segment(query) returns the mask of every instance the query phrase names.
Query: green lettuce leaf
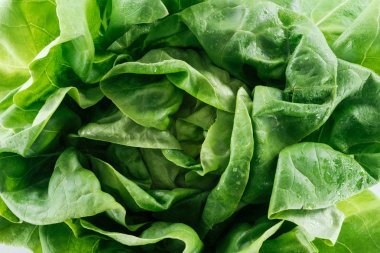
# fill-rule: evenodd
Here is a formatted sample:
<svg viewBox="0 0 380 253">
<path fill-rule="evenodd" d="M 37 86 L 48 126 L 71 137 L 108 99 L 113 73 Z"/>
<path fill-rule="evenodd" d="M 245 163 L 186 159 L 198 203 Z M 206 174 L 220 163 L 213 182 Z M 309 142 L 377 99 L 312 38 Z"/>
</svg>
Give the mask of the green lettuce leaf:
<svg viewBox="0 0 380 253">
<path fill-rule="evenodd" d="M 0 196 L 14 214 L 22 220 L 30 223 L 39 225 L 63 222 L 68 219 L 90 216 L 107 211 L 113 212 L 118 215 L 118 222 L 124 224 L 125 209 L 111 196 L 101 191 L 99 182 L 95 175 L 90 171 L 82 167 L 78 154 L 74 150 L 70 149 L 61 154 L 55 164 L 54 170 L 50 177 L 43 177 L 39 180 L 31 181 L 33 174 L 37 173 L 38 166 L 49 165 L 45 163 L 36 163 L 36 158 L 31 158 L 28 162 L 19 157 L 11 157 L 3 159 L 2 163 L 9 163 L 6 159 L 16 159 L 18 165 L 17 170 L 24 178 L 17 185 L 12 185 L 6 190 L 1 192 Z M 39 178 L 34 175 L 35 180 Z"/>
<path fill-rule="evenodd" d="M 378 252 L 378 199 L 365 190 L 380 181 L 380 37 L 379 32 L 380 0 L 186 0 L 82 0 L 5 0 L 0 2 L 0 243 L 22 247 L 37 252 L 145 252 L 149 253 L 180 252 L 293 252 L 307 253 L 328 252 Z"/>
<path fill-rule="evenodd" d="M 369 191 L 364 192 L 339 203 L 338 205 L 339 209 L 343 211 L 346 217 L 342 227 L 342 230 L 334 247 L 332 247 L 326 244 L 321 240 L 317 240 L 314 242 L 320 251 L 328 253 L 332 252 L 337 253 L 344 253 L 349 252 L 353 253 L 360 252 L 366 252 L 370 253 L 379 251 L 380 247 L 377 239 L 380 232 L 378 227 L 379 205 L 380 205 L 379 198 Z"/>
<path fill-rule="evenodd" d="M 299 225 L 311 235 L 317 237 L 327 239 L 334 243 L 338 237 L 343 219 L 343 215 L 333 206 L 338 202 L 354 195 L 374 184 L 377 181 L 369 175 L 353 158 L 336 151 L 324 144 L 310 143 L 301 143 L 289 147 L 281 151 L 277 167 L 275 179 L 268 214 L 269 218 L 284 219 L 291 221 Z"/>
<path fill-rule="evenodd" d="M 109 232 L 101 229 L 95 226 L 90 223 L 83 220 L 81 223 L 84 228 L 94 231 L 111 238 L 123 244 L 130 246 L 141 246 L 158 242 L 165 239 L 174 239 L 182 241 L 185 245 L 183 252 L 185 253 L 200 252 L 203 246 L 203 245 L 196 233 L 189 227 L 183 224 L 171 224 L 160 222 L 155 223 L 145 230 L 139 237 L 127 234 L 115 232 Z"/>
</svg>

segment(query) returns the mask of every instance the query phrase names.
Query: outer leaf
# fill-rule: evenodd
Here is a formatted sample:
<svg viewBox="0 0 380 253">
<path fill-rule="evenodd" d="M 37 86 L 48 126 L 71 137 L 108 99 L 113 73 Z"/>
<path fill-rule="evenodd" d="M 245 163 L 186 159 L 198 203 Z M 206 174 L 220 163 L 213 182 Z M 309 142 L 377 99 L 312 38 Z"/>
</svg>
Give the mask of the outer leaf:
<svg viewBox="0 0 380 253">
<path fill-rule="evenodd" d="M 147 229 L 138 237 L 131 235 L 115 232 L 108 232 L 96 227 L 90 223 L 83 220 L 82 219 L 81 223 L 84 228 L 94 231 L 107 236 L 123 244 L 130 246 L 140 246 L 155 243 L 165 239 L 176 239 L 184 242 L 185 246 L 183 253 L 194 253 L 201 252 L 203 245 L 197 234 L 189 227 L 186 225 L 178 223 L 170 224 L 171 223 L 157 222 L 152 224 L 152 226 Z"/>
<path fill-rule="evenodd" d="M 42 248 L 44 253 L 51 253 L 72 252 L 95 253 L 97 251 L 100 238 L 96 236 L 87 236 L 80 238 L 76 238 L 70 229 L 66 224 L 61 223 L 53 225 L 41 226 L 39 230 L 39 236 L 40 234 Z"/>
<path fill-rule="evenodd" d="M 12 213 L 12 212 L 7 206 L 1 198 L 0 199 L 0 216 L 5 219 L 11 222 L 16 223 L 20 222 L 19 218 Z M 3 181 L 2 179 L 1 181 Z"/>
<path fill-rule="evenodd" d="M 0 151 L 5 152 L 14 152 L 24 156 L 29 156 L 42 151 L 66 128 L 64 121 L 70 119 L 72 126 L 77 125 L 79 120 L 70 110 L 64 107 L 58 108 L 67 92 L 69 92 L 70 88 L 66 88 L 64 89 L 60 89 L 52 95 L 49 98 L 39 110 L 34 109 L 27 111 L 22 110 L 16 106 L 9 107 L 7 111 L 2 113 L 0 121 L 1 126 L 0 131 L 1 140 L 0 141 Z"/>
<path fill-rule="evenodd" d="M 380 74 L 380 60 L 378 56 L 380 52 L 380 0 L 373 0 L 368 6 L 348 29 L 344 31 L 334 43 L 332 47 L 337 56 L 342 59 L 359 64 L 373 70 L 378 74 Z"/>
<path fill-rule="evenodd" d="M 260 250 L 261 253 L 275 253 L 279 252 L 286 253 L 319 253 L 318 249 L 312 244 L 307 236 L 303 230 L 297 227 L 292 230 L 281 235 L 274 239 L 268 240 L 264 242 L 262 247 Z"/>
<path fill-rule="evenodd" d="M 280 218 L 289 220 L 298 224 L 310 234 L 314 236 L 330 240 L 335 242 L 339 233 L 342 219 L 337 211 L 330 208 L 337 202 L 353 195 L 367 188 L 376 182 L 353 158 L 336 151 L 324 144 L 310 143 L 301 143 L 289 147 L 283 150 L 280 154 L 268 214 L 269 218 Z"/>
<path fill-rule="evenodd" d="M 0 195 L 11 211 L 22 220 L 34 224 L 49 224 L 61 222 L 71 218 L 78 218 L 88 216 L 107 211 L 112 211 L 118 214 L 122 218 L 126 211 L 109 195 L 101 191 L 99 182 L 93 173 L 88 170 L 82 168 L 78 156 L 74 150 L 66 150 L 58 159 L 55 166 L 54 171 L 49 180 L 49 185 L 46 184 L 46 180 L 38 181 L 26 182 L 25 186 L 13 191 L 4 191 Z M 28 168 L 27 164 L 22 164 L 20 170 L 22 170 L 26 181 Z M 123 224 L 125 220 L 117 220 Z"/>
<path fill-rule="evenodd" d="M 57 19 L 55 11 L 55 4 L 53 1 L 41 0 L 36 1 L 32 0 L 24 1 L 2 1 L 0 8 L 0 85 L 0 97 L 2 97 L 12 88 L 17 87 L 27 81 L 29 77 L 28 65 L 39 52 L 48 44 L 58 36 L 59 32 Z"/>
<path fill-rule="evenodd" d="M 321 240 L 316 240 L 315 242 L 320 252 L 333 253 L 356 253 L 363 252 L 374 253 L 380 251 L 380 245 L 378 239 L 380 235 L 379 227 L 380 205 L 380 201 L 373 193 L 366 191 L 339 203 L 338 206 L 345 214 L 346 218 L 343 224 L 342 229 L 336 244 L 332 247 L 327 245 Z"/>
<path fill-rule="evenodd" d="M 268 87 L 256 86 L 254 92 L 252 117 L 254 130 L 255 144 L 255 151 L 251 167 L 250 176 L 246 192 L 244 194 L 243 200 L 248 203 L 257 202 L 261 202 L 269 198 L 270 190 L 272 189 L 278 153 L 283 149 L 288 146 L 298 142 L 321 126 L 327 120 L 331 107 L 327 105 L 292 103 L 286 101 L 284 93 L 277 89 Z"/>
<path fill-rule="evenodd" d="M 328 123 L 330 126 L 328 130 L 321 134 L 320 138 L 343 152 L 350 153 L 360 153 L 363 147 L 374 145 L 377 145 L 380 140 L 380 125 L 379 121 L 380 117 L 380 113 L 378 109 L 380 105 L 379 99 L 380 95 L 379 91 L 380 87 L 380 77 L 374 74 L 370 74 L 368 70 L 364 71 L 356 68 L 351 67 L 346 72 L 346 78 L 359 79 L 358 76 L 362 78 L 366 78 L 362 85 L 356 85 L 357 90 L 353 90 L 350 95 L 340 103 L 337 107 Z M 352 75 L 348 75 L 350 71 Z M 345 90 L 349 90 L 348 86 Z"/>
<path fill-rule="evenodd" d="M 363 12 L 368 6 L 372 1 L 372 0 L 357 1 L 353 0 L 337 1 L 332 1 L 324 0 L 318 2 L 314 4 L 310 4 L 311 9 L 308 16 L 316 23 L 318 27 L 324 34 L 329 45 L 332 45 L 345 30 L 351 26 L 355 21 Z M 307 2 L 305 1 L 306 4 L 310 3 L 310 1 Z"/>
<path fill-rule="evenodd" d="M 38 230 L 38 226 L 25 223 L 18 224 L 12 223 L 0 217 L 0 243 L 3 244 L 12 246 L 21 247 L 27 248 L 31 250 L 35 253 L 40 253 L 42 252 L 39 235 Z"/>
<path fill-rule="evenodd" d="M 94 41 L 99 35 L 99 30 L 101 22 L 99 7 L 96 2 L 87 0 L 83 1 L 64 1 L 58 0 L 57 3 L 56 11 L 59 22 L 60 36 L 53 41 L 42 50 L 38 54 L 30 65 L 31 78 L 25 83 L 15 96 L 14 101 L 19 106 L 25 108 L 36 102 L 43 101 L 60 87 L 72 86 L 79 87 L 86 83 L 97 83 L 112 66 L 115 59 L 114 54 L 101 51 L 95 54 L 95 48 Z"/>
<path fill-rule="evenodd" d="M 263 3 L 240 1 L 208 1 L 193 6 L 181 12 L 181 16 L 184 22 L 195 35 L 204 49 L 215 63 L 241 79 L 247 80 L 249 75 L 253 73 L 252 67 L 257 68 L 258 76 L 266 78 L 277 78 L 283 74 L 285 67 L 286 58 L 288 53 L 285 49 L 286 37 L 284 31 L 281 27 L 281 22 L 276 15 L 278 7 L 273 4 L 267 2 Z"/>
<path fill-rule="evenodd" d="M 75 73 L 86 83 L 93 83 L 99 81 L 102 77 L 112 66 L 114 59 L 111 53 L 103 53 L 101 52 L 95 55 L 95 48 L 94 41 L 99 35 L 99 30 L 101 22 L 100 9 L 97 2 L 87 0 L 83 1 L 61 0 L 57 0 L 57 14 L 59 21 L 61 33 L 56 45 L 62 49 L 62 56 L 70 65 Z"/>
<path fill-rule="evenodd" d="M 310 18 L 318 27 L 323 33 L 329 45 L 333 45 L 335 41 L 345 30 L 349 28 L 368 6 L 373 0 L 365 0 L 361 1 L 351 0 L 338 1 L 320 0 L 310 0 L 306 1 L 294 0 L 271 0 L 272 2 L 293 10 Z"/>
<path fill-rule="evenodd" d="M 194 33 L 209 56 L 216 64 L 226 69 L 231 73 L 243 80 L 251 81 L 255 73 L 262 79 L 281 79 L 286 73 L 287 85 L 287 92 L 292 93 L 293 101 L 302 102 L 306 101 L 319 103 L 330 99 L 334 96 L 336 68 L 336 59 L 327 45 L 321 32 L 307 19 L 293 12 L 267 1 L 261 1 L 249 2 L 241 0 L 236 1 L 216 0 L 195 5 L 182 12 L 181 16 L 190 29 Z"/>
</svg>

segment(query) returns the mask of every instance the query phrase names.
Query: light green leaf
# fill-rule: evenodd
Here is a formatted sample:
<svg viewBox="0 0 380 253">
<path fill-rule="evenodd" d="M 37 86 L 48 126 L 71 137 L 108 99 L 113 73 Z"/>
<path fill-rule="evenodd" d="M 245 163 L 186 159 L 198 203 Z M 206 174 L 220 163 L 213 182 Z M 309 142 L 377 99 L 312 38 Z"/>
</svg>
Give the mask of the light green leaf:
<svg viewBox="0 0 380 253">
<path fill-rule="evenodd" d="M 178 223 L 170 224 L 171 223 L 158 222 L 154 223 L 142 233 L 140 237 L 135 236 L 116 232 L 109 232 L 96 227 L 90 223 L 83 220 L 82 219 L 81 224 L 85 228 L 109 237 L 123 244 L 130 246 L 140 246 L 155 243 L 165 239 L 174 239 L 182 241 L 186 245 L 182 253 L 197 253 L 202 251 L 203 244 L 196 233 L 189 226 L 182 224 Z"/>
<path fill-rule="evenodd" d="M 311 143 L 301 143 L 289 147 L 281 151 L 278 163 L 268 214 L 269 218 L 276 219 L 284 219 L 289 220 L 299 225 L 312 236 L 327 239 L 334 243 L 339 235 L 340 228 L 343 218 L 340 213 L 334 206 L 337 202 L 356 194 L 377 182 L 351 157 L 334 150 L 325 144 Z"/>
<path fill-rule="evenodd" d="M 34 108 L 26 111 L 14 105 L 9 107 L 6 111 L 1 114 L 0 119 L 0 151 L 5 152 L 14 152 L 24 156 L 30 156 L 43 151 L 63 132 L 78 125 L 80 120 L 71 110 L 63 106 L 60 106 L 62 101 L 71 88 L 65 88 L 58 90 L 48 98 L 44 104 L 38 109 Z M 71 126 L 66 125 L 66 120 L 70 121 Z"/>
<path fill-rule="evenodd" d="M 260 248 L 260 253 L 275 253 L 279 252 L 286 253 L 318 253 L 318 250 L 313 244 L 302 229 L 300 227 L 296 227 L 290 231 L 282 234 L 276 238 L 268 240 L 264 242 L 261 249 Z"/>
<path fill-rule="evenodd" d="M 96 236 L 87 236 L 79 238 L 75 237 L 71 230 L 66 224 L 61 223 L 52 225 L 42 226 L 39 229 L 39 233 L 41 241 L 42 249 L 44 253 L 51 253 L 72 252 L 95 253 L 97 251 L 100 238 Z"/>
<path fill-rule="evenodd" d="M 29 79 L 29 73 L 28 66 L 33 60 L 33 59 L 42 49 L 59 35 L 58 22 L 55 11 L 55 5 L 54 1 L 42 0 L 28 0 L 24 1 L 2 1 L 0 7 L 0 90 L 0 98 L 6 95 L 11 89 L 19 86 Z"/>
<path fill-rule="evenodd" d="M 31 250 L 35 253 L 42 253 L 42 250 L 38 230 L 38 226 L 26 223 L 22 223 L 18 224 L 12 223 L 0 217 L 0 243 L 11 246 L 19 247 L 23 247 Z"/>
<path fill-rule="evenodd" d="M 350 26 L 337 38 L 332 47 L 338 57 L 353 63 L 359 64 L 373 70 L 378 74 L 380 74 L 380 61 L 379 57 L 380 49 L 380 0 L 374 0 L 369 3 L 367 7 L 354 22 L 351 26 Z"/>
<path fill-rule="evenodd" d="M 380 245 L 378 239 L 380 235 L 379 227 L 380 205 L 379 199 L 373 193 L 366 191 L 362 193 L 343 201 L 338 204 L 339 209 L 343 211 L 346 217 L 344 222 L 336 244 L 332 247 L 326 244 L 321 240 L 316 240 L 314 241 L 320 252 L 329 253 L 358 253 L 362 252 L 373 253 L 380 251 Z"/>
</svg>

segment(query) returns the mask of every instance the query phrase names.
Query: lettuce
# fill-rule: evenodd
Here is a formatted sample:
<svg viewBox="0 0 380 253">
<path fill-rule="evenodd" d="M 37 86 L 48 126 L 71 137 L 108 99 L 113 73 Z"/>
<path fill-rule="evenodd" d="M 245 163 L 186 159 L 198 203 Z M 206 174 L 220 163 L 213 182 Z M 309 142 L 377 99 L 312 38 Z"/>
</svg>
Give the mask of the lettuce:
<svg viewBox="0 0 380 253">
<path fill-rule="evenodd" d="M 103 1 L 81 0 L 8 0 L 0 3 L 0 243 L 24 247 L 36 252 L 52 253 L 71 252 L 232 252 L 262 253 L 281 252 L 374 252 L 380 252 L 380 199 L 365 189 L 380 182 L 380 1 L 294 0 L 189 0 L 113 0 Z"/>
</svg>

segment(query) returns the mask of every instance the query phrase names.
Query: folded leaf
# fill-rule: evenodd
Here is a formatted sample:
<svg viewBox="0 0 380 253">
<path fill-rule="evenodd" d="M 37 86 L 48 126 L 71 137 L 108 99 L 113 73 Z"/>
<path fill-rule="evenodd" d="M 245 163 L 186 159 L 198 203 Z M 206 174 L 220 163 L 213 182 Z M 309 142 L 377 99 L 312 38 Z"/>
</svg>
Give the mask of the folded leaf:
<svg viewBox="0 0 380 253">
<path fill-rule="evenodd" d="M 334 150 L 325 144 L 309 143 L 301 143 L 289 147 L 283 150 L 280 154 L 268 214 L 269 218 L 284 219 L 289 220 L 299 225 L 311 235 L 321 238 L 328 239 L 334 243 L 339 235 L 340 227 L 343 221 L 343 217 L 339 211 L 333 206 L 340 201 L 356 194 L 377 182 L 351 157 Z"/>
<path fill-rule="evenodd" d="M 80 238 L 76 238 L 72 232 L 67 225 L 63 224 L 54 224 L 56 225 L 41 226 L 39 229 L 39 233 L 41 240 L 42 248 L 43 252 L 53 253 L 64 252 L 76 252 L 91 253 L 95 251 L 98 247 L 99 242 L 100 238 L 96 236 L 87 236 Z"/>
<path fill-rule="evenodd" d="M 26 248 L 31 250 L 36 253 L 41 253 L 42 249 L 39 235 L 38 226 L 26 223 L 19 223 L 21 224 L 12 223 L 0 217 L 0 243 L 11 246 L 20 247 Z"/>
<path fill-rule="evenodd" d="M 217 248 L 217 252 L 228 252 L 251 253 L 257 253 L 262 251 L 260 249 L 266 240 L 278 231 L 283 223 L 283 221 L 278 222 L 274 221 L 270 221 L 265 219 L 261 219 L 253 226 L 246 223 L 239 224 L 232 229 L 227 235 L 224 239 L 221 245 Z"/>
<path fill-rule="evenodd" d="M 182 253 L 192 253 L 201 252 L 203 245 L 198 236 L 191 228 L 186 225 L 178 223 L 173 224 L 161 222 L 154 223 L 142 233 L 140 237 L 135 236 L 116 232 L 109 232 L 96 227 L 90 223 L 83 220 L 82 219 L 81 223 L 84 228 L 97 232 L 101 234 L 109 237 L 123 244 L 130 246 L 141 246 L 158 242 L 165 239 L 174 239 L 182 241 L 186 245 Z"/>
<path fill-rule="evenodd" d="M 305 253 L 318 253 L 318 250 L 310 240 L 307 236 L 303 230 L 297 227 L 290 231 L 283 234 L 274 239 L 268 240 L 264 242 L 260 252 L 265 253 L 273 253 L 281 251 L 285 253 L 287 252 L 292 253 L 290 252 Z"/>
<path fill-rule="evenodd" d="M 251 104 L 250 98 L 244 89 L 242 87 L 238 92 L 234 122 L 231 137 L 231 153 L 229 162 L 227 167 L 221 176 L 219 182 L 210 193 L 207 199 L 202 216 L 202 219 L 207 229 L 211 229 L 214 225 L 222 222 L 232 215 L 236 210 L 240 200 L 243 194 L 248 180 L 250 168 L 250 163 L 252 156 L 254 143 L 252 129 L 252 125 L 250 116 Z"/>
<path fill-rule="evenodd" d="M 78 132 L 79 136 L 95 140 L 104 141 L 122 145 L 136 147 L 153 148 L 180 149 L 179 145 L 176 139 L 167 131 L 162 131 L 152 128 L 144 127 L 136 123 L 119 111 L 117 111 L 101 119 L 96 122 L 85 125 Z"/>
<path fill-rule="evenodd" d="M 107 211 L 111 211 L 119 215 L 118 218 L 123 218 L 125 211 L 123 207 L 115 201 L 113 197 L 101 191 L 99 182 L 95 175 L 90 171 L 82 167 L 78 155 L 74 150 L 70 149 L 63 153 L 57 160 L 53 173 L 50 178 L 44 178 L 40 181 L 30 181 L 27 173 L 30 168 L 27 163 L 20 163 L 18 168 L 24 177 L 25 183 L 13 190 L 3 191 L 0 195 L 11 211 L 22 220 L 30 223 L 39 225 L 63 222 L 68 219 L 90 216 Z M 123 224 L 124 220 L 117 220 Z"/>
<path fill-rule="evenodd" d="M 326 244 L 321 240 L 314 241 L 320 252 L 350 253 L 363 252 L 374 253 L 379 251 L 380 247 L 377 239 L 380 233 L 378 223 L 380 213 L 379 211 L 380 201 L 374 194 L 368 191 L 364 192 L 339 203 L 338 205 L 339 209 L 343 211 L 346 217 L 340 234 L 335 245 L 332 247 Z"/>
<path fill-rule="evenodd" d="M 112 189 L 112 192 L 117 192 L 123 200 L 128 208 L 134 211 L 140 211 L 145 210 L 154 212 L 166 210 L 170 208 L 174 204 L 182 199 L 187 198 L 199 192 L 197 190 L 177 188 L 173 190 L 157 190 L 145 191 L 142 189 L 132 181 L 122 175 L 108 164 L 96 158 L 92 158 L 91 161 L 94 170 L 106 189 Z"/>
<path fill-rule="evenodd" d="M 19 86 L 29 79 L 29 72 L 28 65 L 32 62 L 34 57 L 48 44 L 56 38 L 59 34 L 58 21 L 55 10 L 55 4 L 53 1 L 41 0 L 38 1 L 29 0 L 25 1 L 11 1 L 3 2 L 0 7 L 0 32 L 1 36 L 0 41 L 0 88 L 0 98 L 6 95 L 11 89 Z"/>
<path fill-rule="evenodd" d="M 120 76 L 124 77 L 125 82 L 128 88 L 128 83 L 134 81 L 130 78 L 131 74 L 146 75 L 165 75 L 168 80 L 174 85 L 200 100 L 219 109 L 231 112 L 234 112 L 234 101 L 236 96 L 237 88 L 244 85 L 235 79 L 231 80 L 228 74 L 224 71 L 212 65 L 207 59 L 205 55 L 199 54 L 192 50 L 164 49 L 157 49 L 149 52 L 137 62 L 128 62 L 115 66 L 104 78 L 101 86 L 107 96 L 113 101 L 113 96 L 107 92 L 105 88 L 110 86 L 114 83 L 116 79 L 120 80 Z M 123 106 L 114 101 L 120 108 Z M 145 83 L 151 80 L 145 79 Z M 128 114 L 132 118 L 134 117 Z"/>
</svg>

